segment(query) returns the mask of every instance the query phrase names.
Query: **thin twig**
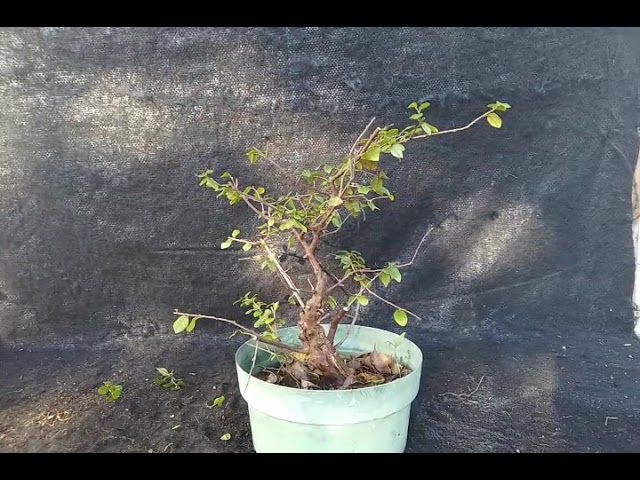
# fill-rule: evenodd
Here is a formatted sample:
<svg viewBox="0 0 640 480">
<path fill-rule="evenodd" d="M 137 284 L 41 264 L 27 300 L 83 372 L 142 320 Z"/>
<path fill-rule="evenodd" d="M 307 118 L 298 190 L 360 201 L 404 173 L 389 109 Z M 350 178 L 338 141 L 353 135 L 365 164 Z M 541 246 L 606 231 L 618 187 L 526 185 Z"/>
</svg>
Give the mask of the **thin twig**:
<svg viewBox="0 0 640 480">
<path fill-rule="evenodd" d="M 440 135 L 454 133 L 462 131 L 468 129 L 483 118 L 487 117 L 491 113 L 492 113 L 496 110 L 491 108 L 491 110 L 478 117 L 471 122 L 465 126 L 448 130 L 445 130 L 432 133 L 430 135 L 426 134 L 416 136 L 411 139 L 420 139 Z"/>
<path fill-rule="evenodd" d="M 352 317 L 352 321 L 349 326 L 346 334 L 344 338 L 334 346 L 337 349 L 346 341 L 350 334 L 353 328 L 353 327 L 357 322 L 359 315 L 360 308 L 360 304 L 358 303 L 357 302 L 354 314 Z"/>
<path fill-rule="evenodd" d="M 419 320 L 422 320 L 422 318 L 408 310 L 399 306 L 380 296 L 371 290 L 372 289 L 367 288 L 366 291 L 373 296 L 387 304 L 399 310 L 401 310 L 407 313 L 415 318 Z"/>
<path fill-rule="evenodd" d="M 425 241 L 430 233 L 432 232 L 434 228 L 433 225 L 430 225 L 426 232 L 419 243 L 414 253 L 410 262 L 403 264 L 397 265 L 399 269 L 400 268 L 411 266 L 414 262 L 422 245 Z"/>
<path fill-rule="evenodd" d="M 354 151 L 361 139 L 362 139 L 373 123 L 377 117 L 373 117 L 362 132 L 360 134 L 352 146 L 349 152 L 349 156 L 351 157 Z"/>
<path fill-rule="evenodd" d="M 283 278 L 292 292 L 301 307 L 304 308 L 304 303 L 300 294 L 299 289 L 295 285 L 291 278 L 286 272 L 283 268 L 275 255 L 266 242 L 262 238 L 260 241 L 276 266 L 280 274 Z"/>
<path fill-rule="evenodd" d="M 605 427 L 608 426 L 608 421 L 611 420 L 618 420 L 618 417 L 608 416 L 605 419 Z"/>
<path fill-rule="evenodd" d="M 256 363 L 259 344 L 256 340 L 255 343 L 255 348 L 252 360 L 252 365 L 248 375 L 247 380 L 242 393 L 243 394 L 243 396 L 247 389 L 255 367 Z"/>
<path fill-rule="evenodd" d="M 329 235 L 332 235 L 336 233 L 341 230 L 342 227 L 349 218 L 353 216 L 352 215 L 350 212 L 342 221 L 341 226 L 333 230 L 327 232 L 323 232 L 322 236 L 325 237 Z"/>
<path fill-rule="evenodd" d="M 474 390 L 468 393 L 462 393 L 458 394 L 450 392 L 445 392 L 438 395 L 439 396 L 452 396 L 459 399 L 468 399 L 474 395 L 479 389 L 485 377 L 483 374 Z"/>
<path fill-rule="evenodd" d="M 175 310 L 174 313 L 176 315 L 190 317 L 197 317 L 215 320 L 231 324 L 246 333 L 255 338 L 260 342 L 282 349 L 298 353 L 301 353 L 300 350 L 280 342 L 269 340 L 261 337 L 259 333 L 252 330 L 232 320 L 224 318 L 213 316 L 200 314 L 186 313 Z"/>
<path fill-rule="evenodd" d="M 347 279 L 356 274 L 365 273 L 378 273 L 383 271 L 385 269 L 362 269 L 358 270 L 355 270 L 348 273 L 341 279 L 339 280 L 331 274 L 335 284 L 328 288 L 327 293 L 328 293 L 335 289 L 335 288 L 342 287 Z M 426 232 L 423 236 L 416 249 L 410 261 L 406 263 L 397 265 L 398 268 L 402 268 L 407 267 L 413 265 L 421 247 L 426 240 L 429 235 L 433 230 L 435 226 L 430 225 Z"/>
<path fill-rule="evenodd" d="M 356 306 L 354 314 L 352 318 L 352 321 L 349 327 L 345 336 L 339 343 L 335 345 L 336 350 L 341 346 L 348 337 L 357 321 L 359 315 L 360 307 L 360 303 L 356 302 Z M 361 295 L 365 288 L 361 287 L 357 295 Z"/>
</svg>

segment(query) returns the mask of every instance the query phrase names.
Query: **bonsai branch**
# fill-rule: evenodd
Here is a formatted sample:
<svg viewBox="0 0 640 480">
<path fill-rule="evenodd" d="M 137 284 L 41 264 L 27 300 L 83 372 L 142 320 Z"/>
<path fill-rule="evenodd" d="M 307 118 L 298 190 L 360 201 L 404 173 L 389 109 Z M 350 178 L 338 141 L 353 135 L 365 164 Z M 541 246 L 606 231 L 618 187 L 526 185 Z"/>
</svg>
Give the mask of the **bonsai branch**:
<svg viewBox="0 0 640 480">
<path fill-rule="evenodd" d="M 468 129 L 482 119 L 486 117 L 497 110 L 493 108 L 482 115 L 478 117 L 465 126 L 457 128 L 435 132 L 429 134 L 425 134 L 412 137 L 412 139 L 420 139 L 440 135 L 454 133 L 462 131 Z"/>
<path fill-rule="evenodd" d="M 354 314 L 352 317 L 352 321 L 347 332 L 345 336 L 339 343 L 334 346 L 337 350 L 344 342 L 347 339 L 351 332 L 353 327 L 356 323 L 358 319 L 360 307 L 360 303 L 356 303 L 356 306 Z M 360 294 L 363 293 L 361 289 Z"/>
<path fill-rule="evenodd" d="M 341 288 L 348 279 L 352 276 L 357 274 L 376 273 L 382 272 L 385 269 L 358 269 L 360 270 L 355 270 L 348 273 L 341 279 L 339 280 L 332 276 L 335 282 L 332 286 L 327 289 L 327 294 L 336 288 Z M 434 228 L 431 224 L 423 236 L 415 250 L 413 256 L 409 262 L 397 265 L 398 268 L 403 268 L 407 267 L 412 266 L 417 257 L 420 249 Z"/>
<path fill-rule="evenodd" d="M 258 341 L 278 348 L 296 353 L 302 353 L 300 350 L 280 342 L 269 340 L 264 338 L 257 332 L 241 325 L 235 321 L 224 318 L 214 316 L 198 314 L 180 312 L 176 309 L 173 314 L 188 317 L 196 317 L 216 320 L 222 322 L 230 324 L 236 327 L 245 333 L 253 337 Z"/>
<path fill-rule="evenodd" d="M 373 117 L 361 133 L 353 144 L 349 152 L 349 157 L 353 157 L 353 154 L 359 143 L 366 133 L 370 128 L 376 119 L 376 117 Z"/>
<path fill-rule="evenodd" d="M 430 233 L 433 231 L 434 227 L 433 225 L 430 225 L 426 232 L 423 236 L 418 245 L 414 253 L 410 262 L 398 265 L 397 264 L 398 268 L 400 268 L 407 267 L 413 265 L 414 262 L 416 258 L 421 247 L 426 240 Z"/>
<path fill-rule="evenodd" d="M 401 310 L 414 317 L 419 320 L 422 320 L 422 318 L 415 314 L 399 306 L 380 296 L 374 292 L 370 289 L 367 288 L 366 291 L 373 296 L 383 302 L 397 309 L 397 310 Z"/>
<path fill-rule="evenodd" d="M 335 316 L 330 325 L 330 328 L 327 337 L 329 342 L 333 343 L 336 331 L 339 324 L 344 317 L 348 311 L 348 307 L 343 307 L 343 309 L 338 312 Z"/>
<path fill-rule="evenodd" d="M 295 298 L 298 302 L 300 306 L 304 308 L 304 302 L 301 297 L 299 290 L 294 283 L 291 278 L 283 268 L 276 256 L 265 241 L 261 238 L 260 242 L 263 246 L 274 263 L 278 271 L 292 292 Z"/>
</svg>

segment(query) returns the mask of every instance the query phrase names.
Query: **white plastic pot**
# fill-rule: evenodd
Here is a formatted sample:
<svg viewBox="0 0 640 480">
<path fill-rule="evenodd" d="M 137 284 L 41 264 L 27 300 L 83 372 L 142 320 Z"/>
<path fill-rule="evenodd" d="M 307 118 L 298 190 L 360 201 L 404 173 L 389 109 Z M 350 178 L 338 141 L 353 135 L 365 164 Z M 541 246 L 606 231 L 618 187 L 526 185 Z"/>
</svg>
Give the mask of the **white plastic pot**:
<svg viewBox="0 0 640 480">
<path fill-rule="evenodd" d="M 236 365 L 240 391 L 248 405 L 254 450 L 259 453 L 403 453 L 406 445 L 411 404 L 418 393 L 423 359 L 421 351 L 413 342 L 387 331 L 361 326 L 354 326 L 339 350 L 341 354 L 355 355 L 375 351 L 392 355 L 412 371 L 407 376 L 389 383 L 360 389 L 323 391 L 297 389 L 271 384 L 249 375 L 255 352 L 255 342 L 251 340 L 243 344 L 236 353 Z M 279 330 L 281 340 L 289 344 L 299 344 L 297 326 Z M 268 353 L 258 350 L 255 369 L 270 365 Z M 341 325 L 336 334 L 337 343 L 345 337 L 350 326 Z"/>
</svg>

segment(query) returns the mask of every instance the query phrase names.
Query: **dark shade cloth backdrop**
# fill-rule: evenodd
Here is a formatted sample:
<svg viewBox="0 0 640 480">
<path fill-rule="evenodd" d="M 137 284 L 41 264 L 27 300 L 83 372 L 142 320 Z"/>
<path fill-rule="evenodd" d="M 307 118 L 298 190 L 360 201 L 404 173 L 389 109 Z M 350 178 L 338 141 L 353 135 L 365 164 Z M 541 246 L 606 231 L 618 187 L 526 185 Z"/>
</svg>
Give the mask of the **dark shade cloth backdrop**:
<svg viewBox="0 0 640 480">
<path fill-rule="evenodd" d="M 241 311 L 231 304 L 248 290 L 283 298 L 286 293 L 276 278 L 239 259 L 244 251 L 218 248 L 235 227 L 247 232 L 254 222 L 248 209 L 215 201 L 213 193 L 198 187 L 196 175 L 207 169 L 237 174 L 241 181 L 276 185 L 279 175 L 267 164 L 249 168 L 246 147 L 270 145 L 271 153 L 283 166 L 298 169 L 341 158 L 365 125 L 375 115 L 380 125 L 406 123 L 411 101 L 430 101 L 427 119 L 441 129 L 465 125 L 495 99 L 512 104 L 499 131 L 483 122 L 468 131 L 412 144 L 401 163 L 389 158 L 389 185 L 397 200 L 351 225 L 330 241 L 333 247 L 359 250 L 371 263 L 408 260 L 429 225 L 438 225 L 402 281 L 385 291 L 386 297 L 418 314 L 423 320 L 410 319 L 407 335 L 425 348 L 474 342 L 546 345 L 566 335 L 584 335 L 585 346 L 612 335 L 631 335 L 634 262 L 631 229 L 631 183 L 637 155 L 640 112 L 640 33 L 634 28 L 297 28 L 2 28 L 0 32 L 0 337 L 3 347 L 97 344 L 120 339 L 149 339 L 170 336 L 174 309 L 241 318 Z M 368 325 L 402 331 L 392 320 L 393 308 L 373 301 L 363 315 Z M 213 338 L 231 333 L 227 325 L 199 322 L 198 335 Z M 449 371 L 433 360 L 430 372 Z"/>
</svg>

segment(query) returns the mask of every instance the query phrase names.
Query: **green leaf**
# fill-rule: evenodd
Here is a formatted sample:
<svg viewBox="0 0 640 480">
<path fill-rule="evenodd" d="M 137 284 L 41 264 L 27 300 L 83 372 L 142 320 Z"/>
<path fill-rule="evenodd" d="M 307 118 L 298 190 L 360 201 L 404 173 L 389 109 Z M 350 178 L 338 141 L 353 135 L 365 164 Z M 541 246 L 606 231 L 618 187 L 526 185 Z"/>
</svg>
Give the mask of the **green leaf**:
<svg viewBox="0 0 640 480">
<path fill-rule="evenodd" d="M 247 156 L 249 160 L 252 164 L 256 163 L 261 152 L 252 146 L 247 153 Z"/>
<path fill-rule="evenodd" d="M 368 161 L 364 159 L 361 159 L 360 162 L 365 170 L 371 171 L 375 171 L 377 168 L 377 162 Z"/>
<path fill-rule="evenodd" d="M 424 121 L 424 125 L 430 129 L 431 133 L 435 133 L 438 132 L 438 129 L 434 126 L 425 122 Z"/>
<path fill-rule="evenodd" d="M 342 224 L 342 220 L 338 212 L 336 211 L 332 218 L 331 222 L 334 227 L 339 228 Z"/>
<path fill-rule="evenodd" d="M 501 119 L 496 113 L 492 112 L 486 117 L 489 124 L 493 127 L 498 129 L 501 128 L 502 124 L 502 120 Z"/>
<path fill-rule="evenodd" d="M 327 203 L 330 207 L 336 207 L 344 203 L 342 199 L 340 197 L 334 196 L 330 198 Z"/>
<path fill-rule="evenodd" d="M 383 181 L 380 177 L 376 177 L 372 179 L 372 181 L 371 185 L 374 192 L 380 195 L 381 195 L 385 192 L 383 192 L 384 187 L 383 185 Z"/>
<path fill-rule="evenodd" d="M 224 433 L 220 438 L 220 440 L 225 441 L 229 441 L 231 438 L 231 434 L 227 433 Z"/>
<path fill-rule="evenodd" d="M 327 299 L 327 303 L 329 307 L 331 310 L 335 310 L 337 306 L 337 302 L 333 296 L 329 295 Z"/>
<path fill-rule="evenodd" d="M 431 104 L 429 102 L 425 102 L 421 104 L 420 105 L 418 108 L 419 111 L 422 111 L 429 107 Z"/>
<path fill-rule="evenodd" d="M 296 238 L 293 236 L 291 236 L 288 241 L 288 247 L 291 248 L 295 245 Z"/>
<path fill-rule="evenodd" d="M 401 282 L 401 278 L 402 278 L 401 274 L 399 270 L 395 265 L 391 265 L 384 270 L 390 275 L 392 279 L 399 283 Z"/>
<path fill-rule="evenodd" d="M 296 220 L 294 220 L 294 226 L 296 227 L 305 233 L 307 233 L 308 230 L 306 226 Z"/>
<path fill-rule="evenodd" d="M 233 240 L 229 239 L 227 240 L 221 244 L 221 249 L 226 249 L 230 247 L 232 243 L 232 241 Z"/>
<path fill-rule="evenodd" d="M 421 113 L 417 113 L 412 115 L 409 117 L 411 120 L 418 120 L 422 118 L 423 118 L 424 115 Z"/>
<path fill-rule="evenodd" d="M 269 218 L 267 224 L 270 228 L 271 227 L 275 224 L 275 220 L 273 218 Z"/>
<path fill-rule="evenodd" d="M 378 278 L 384 286 L 385 288 L 389 285 L 391 281 L 391 276 L 387 273 L 382 271 Z"/>
<path fill-rule="evenodd" d="M 243 251 L 248 251 L 252 248 L 252 244 L 250 243 L 245 243 L 242 248 Z"/>
<path fill-rule="evenodd" d="M 197 175 L 198 178 L 204 178 L 214 173 L 214 171 L 212 170 L 208 170 L 204 173 L 200 174 Z"/>
<path fill-rule="evenodd" d="M 401 310 L 396 310 L 394 313 L 394 319 L 396 323 L 402 327 L 406 326 L 408 322 L 408 317 L 405 311 Z"/>
<path fill-rule="evenodd" d="M 213 402 L 213 406 L 222 406 L 225 400 L 225 397 L 223 396 L 219 396 L 221 397 L 216 397 Z"/>
<path fill-rule="evenodd" d="M 170 376 L 170 372 L 165 368 L 160 367 L 155 369 L 164 377 Z"/>
<path fill-rule="evenodd" d="M 486 106 L 489 108 L 497 110 L 495 111 L 499 111 L 503 112 L 511 108 L 510 104 L 497 101 L 494 103 L 492 103 Z"/>
<path fill-rule="evenodd" d="M 185 316 L 181 316 L 177 318 L 173 324 L 173 328 L 175 333 L 178 334 L 185 330 L 187 327 L 189 323 L 189 317 Z"/>
<path fill-rule="evenodd" d="M 371 148 L 364 154 L 362 158 L 367 161 L 374 162 L 378 162 L 380 157 L 381 149 L 381 147 L 377 146 Z"/>
<path fill-rule="evenodd" d="M 362 295 L 361 295 L 357 297 L 357 299 L 358 303 L 362 306 L 364 306 L 368 305 L 369 301 L 368 298 Z"/>
<path fill-rule="evenodd" d="M 116 389 L 112 389 L 111 393 L 111 397 L 113 400 L 117 400 L 121 397 L 122 391 L 122 387 L 120 386 L 116 387 L 114 388 Z"/>
<path fill-rule="evenodd" d="M 288 220 L 281 224 L 280 226 L 280 230 L 282 231 L 293 228 L 293 227 L 295 224 L 295 220 L 291 219 L 288 219 Z"/>
<path fill-rule="evenodd" d="M 232 231 L 232 237 L 235 238 L 240 234 L 240 230 L 236 229 Z"/>
<path fill-rule="evenodd" d="M 183 427 L 180 425 L 175 425 L 170 429 L 173 431 L 177 430 Z"/>
<path fill-rule="evenodd" d="M 104 385 L 100 387 L 97 392 L 100 395 L 105 395 L 107 394 L 109 390 L 108 386 Z"/>
<path fill-rule="evenodd" d="M 417 102 L 413 102 L 406 108 L 413 109 L 417 109 L 418 107 L 418 106 Z"/>
<path fill-rule="evenodd" d="M 357 188 L 358 193 L 361 194 L 365 195 L 369 193 L 371 189 L 368 186 L 358 185 Z"/>
<path fill-rule="evenodd" d="M 190 322 L 186 329 L 186 332 L 189 333 L 193 332 L 196 326 L 197 320 L 198 322 L 199 317 L 193 317 Z"/>
<path fill-rule="evenodd" d="M 433 133 L 429 124 L 425 122 L 422 122 L 420 125 L 425 134 L 429 136 Z"/>
<path fill-rule="evenodd" d="M 261 195 L 265 193 L 265 189 L 263 187 L 259 187 L 256 189 L 256 193 L 259 195 Z"/>
<path fill-rule="evenodd" d="M 326 174 L 331 174 L 333 168 L 327 165 L 323 165 L 323 169 Z"/>
<path fill-rule="evenodd" d="M 405 149 L 404 145 L 397 143 L 396 142 L 390 149 L 389 153 L 394 157 L 398 159 L 402 159 L 403 157 L 403 153 Z"/>
</svg>

